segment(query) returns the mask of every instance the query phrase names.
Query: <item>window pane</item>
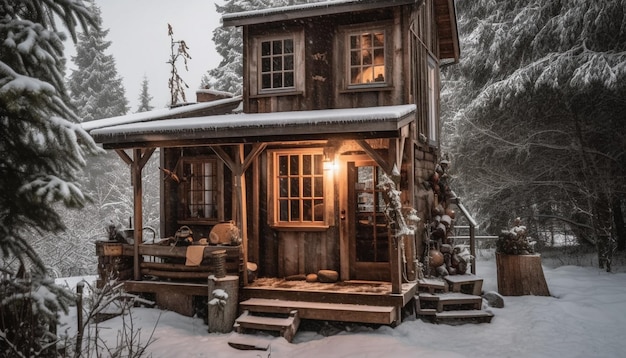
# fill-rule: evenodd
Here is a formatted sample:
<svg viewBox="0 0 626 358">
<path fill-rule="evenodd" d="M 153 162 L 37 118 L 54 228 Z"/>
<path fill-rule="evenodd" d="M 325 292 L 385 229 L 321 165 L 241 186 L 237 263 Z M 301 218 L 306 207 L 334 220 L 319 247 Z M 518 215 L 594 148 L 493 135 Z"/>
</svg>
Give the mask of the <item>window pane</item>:
<svg viewBox="0 0 626 358">
<path fill-rule="evenodd" d="M 268 41 L 264 41 L 266 42 L 262 42 L 261 47 L 261 55 L 264 56 L 268 56 L 271 54 L 270 49 L 270 42 Z"/>
<path fill-rule="evenodd" d="M 323 191 L 323 177 L 315 177 L 314 182 L 314 196 L 317 197 L 322 197 L 324 196 Z"/>
<path fill-rule="evenodd" d="M 311 175 L 312 171 L 312 164 L 311 155 L 303 155 L 302 158 L 302 163 L 303 161 L 302 168 L 302 174 L 305 175 Z"/>
<path fill-rule="evenodd" d="M 293 87 L 294 85 L 294 73 L 292 72 L 285 72 L 284 75 L 284 87 Z"/>
<path fill-rule="evenodd" d="M 275 71 L 280 71 L 283 69 L 282 64 L 282 57 L 274 57 L 272 63 L 273 61 L 273 66 L 272 70 Z"/>
<path fill-rule="evenodd" d="M 294 56 L 292 55 L 286 55 L 284 58 L 284 70 L 293 70 L 294 68 Z"/>
<path fill-rule="evenodd" d="M 292 175 L 298 175 L 299 173 L 299 156 L 297 155 L 290 155 L 290 160 L 289 167 L 290 165 L 289 174 Z"/>
<path fill-rule="evenodd" d="M 261 70 L 263 73 L 272 71 L 271 70 L 271 60 L 268 56 L 267 58 L 262 58 L 261 63 Z"/>
<path fill-rule="evenodd" d="M 300 219 L 300 201 L 298 200 L 292 200 L 290 201 L 291 219 L 293 221 L 299 221 Z"/>
<path fill-rule="evenodd" d="M 262 89 L 271 88 L 271 75 L 269 74 L 263 74 L 262 77 Z"/>
<path fill-rule="evenodd" d="M 282 155 L 278 157 L 279 159 L 279 175 L 284 176 L 288 174 L 288 158 L 286 155 Z"/>
<path fill-rule="evenodd" d="M 363 50 L 365 51 L 362 51 L 362 57 L 363 65 L 371 65 L 373 61 L 372 60 L 372 56 L 371 51 L 367 50 Z"/>
<path fill-rule="evenodd" d="M 292 39 L 288 39 L 284 40 L 284 53 L 288 54 L 293 53 L 294 53 L 294 43 Z"/>
<path fill-rule="evenodd" d="M 377 65 L 384 65 L 384 49 L 380 48 L 382 49 L 375 49 L 374 52 L 374 64 Z"/>
<path fill-rule="evenodd" d="M 303 201 L 303 221 L 312 221 L 313 217 L 313 208 L 312 201 L 310 200 L 307 200 Z"/>
<path fill-rule="evenodd" d="M 299 192 L 300 192 L 299 182 L 299 178 L 297 177 L 295 178 L 291 178 L 290 181 L 290 197 L 296 197 L 296 198 L 300 196 Z"/>
<path fill-rule="evenodd" d="M 372 35 L 368 33 L 361 35 L 361 48 L 371 48 L 372 46 Z"/>
<path fill-rule="evenodd" d="M 315 155 L 314 156 L 314 174 L 317 175 L 322 175 L 323 173 L 323 155 L 317 154 Z"/>
<path fill-rule="evenodd" d="M 288 201 L 286 200 L 280 200 L 279 203 L 280 221 L 289 221 L 289 210 Z"/>
<path fill-rule="evenodd" d="M 360 68 L 352 68 L 351 71 L 351 83 L 360 83 L 361 81 L 361 73 Z"/>
<path fill-rule="evenodd" d="M 272 88 L 279 88 L 283 87 L 282 82 L 282 74 L 280 73 L 275 73 L 274 75 L 273 73 L 272 79 L 273 81 Z"/>
<path fill-rule="evenodd" d="M 273 49 L 272 47 L 273 53 L 274 55 L 281 54 L 282 54 L 282 41 L 280 40 L 275 40 L 277 41 L 273 41 Z"/>
<path fill-rule="evenodd" d="M 288 190 L 289 186 L 288 185 L 289 183 L 287 178 L 280 178 L 279 181 L 279 195 L 281 198 L 285 198 L 288 197 Z"/>
<path fill-rule="evenodd" d="M 319 199 L 315 200 L 314 201 L 314 220 L 317 221 L 323 221 L 324 219 L 324 207 L 323 200 Z"/>
<path fill-rule="evenodd" d="M 373 46 L 376 47 L 383 47 L 384 45 L 384 33 L 375 33 L 374 36 L 374 42 Z"/>
<path fill-rule="evenodd" d="M 302 196 L 305 197 L 312 197 L 313 187 L 312 178 L 308 177 L 304 177 L 302 180 Z"/>
<path fill-rule="evenodd" d="M 355 35 L 351 35 L 353 36 L 350 36 L 350 48 L 352 49 L 356 49 L 360 48 L 360 44 L 359 37 Z"/>
<path fill-rule="evenodd" d="M 356 66 L 361 65 L 361 61 L 360 50 L 358 51 L 351 51 L 350 65 L 352 66 Z"/>
</svg>

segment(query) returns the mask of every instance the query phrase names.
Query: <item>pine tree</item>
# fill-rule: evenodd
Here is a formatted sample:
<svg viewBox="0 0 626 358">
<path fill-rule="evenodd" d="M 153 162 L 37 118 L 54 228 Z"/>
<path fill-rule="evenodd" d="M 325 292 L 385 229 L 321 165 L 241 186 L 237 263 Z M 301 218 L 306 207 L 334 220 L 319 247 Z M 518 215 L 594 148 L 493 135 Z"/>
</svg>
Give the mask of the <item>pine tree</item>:
<svg viewBox="0 0 626 358">
<path fill-rule="evenodd" d="M 78 114 L 85 122 L 97 119 L 107 118 L 126 114 L 129 109 L 121 77 L 117 73 L 114 57 L 105 53 L 112 43 L 105 40 L 109 30 L 102 29 L 102 21 L 100 9 L 92 2 L 89 7 L 96 20 L 96 24 L 90 28 L 88 32 L 78 34 L 78 43 L 76 47 L 76 56 L 71 58 L 78 68 L 72 72 L 69 81 L 69 87 L 73 100 L 73 104 L 77 108 Z"/>
<path fill-rule="evenodd" d="M 154 98 L 149 94 L 148 89 L 148 80 L 146 76 L 145 75 L 141 85 L 141 92 L 139 98 L 140 103 L 138 109 L 137 108 L 137 113 L 142 112 L 151 111 L 154 107 L 150 105 L 150 101 Z"/>
<path fill-rule="evenodd" d="M 42 233 L 63 230 L 63 225 L 54 205 L 59 202 L 68 207 L 81 207 L 86 201 L 75 181 L 77 172 L 85 165 L 85 155 L 99 152 L 98 147 L 78 123 L 79 119 L 68 105 L 70 101 L 64 83 L 63 41 L 66 37 L 56 26 L 62 24 L 76 42 L 76 28 L 80 23 L 83 29 L 94 22 L 87 8 L 80 1 L 67 1 L 5 0 L 0 3 L 0 99 L 0 215 L 0 250 L 2 254 L 2 283 L 0 287 L 0 344 L 2 356 L 53 356 L 55 346 L 52 328 L 57 322 L 57 311 L 67 308 L 71 296 L 46 277 L 46 267 L 29 243 L 28 232 Z"/>
<path fill-rule="evenodd" d="M 626 93 L 626 17 L 623 0 L 610 0 L 599 2 L 525 0 L 514 2 L 496 2 L 483 0 L 457 3 L 463 58 L 459 65 L 450 67 L 445 83 L 444 100 L 449 119 L 446 125 L 455 136 L 450 148 L 456 157 L 459 187 L 465 188 L 468 202 L 476 203 L 475 209 L 489 218 L 488 222 L 495 223 L 494 231 L 508 226 L 505 222 L 516 216 L 528 217 L 532 227 L 551 224 L 544 218 L 556 218 L 571 225 L 581 238 L 587 238 L 597 246 L 600 265 L 609 269 L 613 244 L 612 207 L 623 200 L 626 189 L 622 178 L 626 175 L 626 131 L 621 123 L 626 105 L 622 99 Z"/>
<path fill-rule="evenodd" d="M 237 27 L 219 27 L 214 30 L 212 39 L 216 45 L 216 49 L 222 60 L 217 68 L 209 70 L 203 77 L 201 81 L 201 87 L 214 89 L 231 93 L 235 95 L 242 95 L 243 59 L 242 53 L 243 43 L 241 28 Z M 256 0 L 252 1 L 246 0 L 229 0 L 222 6 L 216 4 L 216 11 L 221 14 L 231 13 L 275 7 L 316 2 L 320 0 Z"/>
</svg>

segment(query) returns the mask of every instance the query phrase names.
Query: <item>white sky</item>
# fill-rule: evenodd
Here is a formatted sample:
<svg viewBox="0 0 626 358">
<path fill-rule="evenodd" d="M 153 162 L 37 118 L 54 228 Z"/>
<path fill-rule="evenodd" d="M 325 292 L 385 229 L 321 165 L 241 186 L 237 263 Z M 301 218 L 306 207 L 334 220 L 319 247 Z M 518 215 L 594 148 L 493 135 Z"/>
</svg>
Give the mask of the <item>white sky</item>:
<svg viewBox="0 0 626 358">
<path fill-rule="evenodd" d="M 153 98 L 150 104 L 157 109 L 167 106 L 170 97 L 168 85 L 170 74 L 170 66 L 166 63 L 170 57 L 170 38 L 167 33 L 167 24 L 171 23 L 174 33 L 174 40 L 184 40 L 189 47 L 188 51 L 192 58 L 188 62 L 188 72 L 181 61 L 178 67 L 179 74 L 190 87 L 185 92 L 188 102 L 195 102 L 195 91 L 200 85 L 201 77 L 210 69 L 217 67 L 221 59 L 215 50 L 215 45 L 212 40 L 213 30 L 220 25 L 220 16 L 215 9 L 215 3 L 224 4 L 218 0 L 187 0 L 176 2 L 165 0 L 95 0 L 101 10 L 104 29 L 110 30 L 105 40 L 112 41 L 111 45 L 106 53 L 114 56 L 118 75 L 123 79 L 131 114 L 135 112 L 139 104 L 138 100 L 144 75 L 149 79 L 149 93 Z M 70 58 L 75 55 L 75 49 L 70 39 L 66 43 L 66 54 L 68 61 L 68 76 L 75 67 Z"/>
</svg>

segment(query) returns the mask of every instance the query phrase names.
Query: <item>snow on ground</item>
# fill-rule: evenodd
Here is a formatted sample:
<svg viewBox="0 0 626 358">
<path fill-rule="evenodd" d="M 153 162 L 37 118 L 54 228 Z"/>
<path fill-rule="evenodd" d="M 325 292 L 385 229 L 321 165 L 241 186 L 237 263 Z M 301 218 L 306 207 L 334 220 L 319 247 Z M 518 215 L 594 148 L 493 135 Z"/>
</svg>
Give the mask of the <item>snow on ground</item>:
<svg viewBox="0 0 626 358">
<path fill-rule="evenodd" d="M 291 344 L 282 338 L 258 334 L 255 338 L 268 341 L 271 351 L 241 351 L 230 347 L 227 343 L 236 333 L 223 334 L 209 333 L 202 319 L 185 317 L 175 313 L 146 308 L 133 308 L 133 325 L 141 330 L 141 339 L 147 340 L 155 326 L 154 342 L 147 347 L 152 357 L 326 357 L 512 357 L 624 357 L 626 347 L 624 332 L 626 325 L 626 272 L 610 273 L 591 267 L 567 266 L 551 268 L 544 265 L 544 272 L 552 297 L 525 296 L 519 297 L 505 297 L 505 307 L 501 309 L 490 308 L 495 315 L 491 323 L 454 326 L 433 324 L 410 318 L 394 328 L 384 326 L 377 328 L 351 325 L 345 330 L 335 330 L 332 335 L 323 335 L 317 332 L 299 330 Z M 495 262 L 492 258 L 477 261 L 477 274 L 484 278 L 483 290 L 497 292 L 497 276 Z M 100 323 L 100 335 L 114 346 L 122 319 L 119 317 Z M 75 314 L 65 317 L 66 324 L 59 329 L 73 330 Z"/>
</svg>

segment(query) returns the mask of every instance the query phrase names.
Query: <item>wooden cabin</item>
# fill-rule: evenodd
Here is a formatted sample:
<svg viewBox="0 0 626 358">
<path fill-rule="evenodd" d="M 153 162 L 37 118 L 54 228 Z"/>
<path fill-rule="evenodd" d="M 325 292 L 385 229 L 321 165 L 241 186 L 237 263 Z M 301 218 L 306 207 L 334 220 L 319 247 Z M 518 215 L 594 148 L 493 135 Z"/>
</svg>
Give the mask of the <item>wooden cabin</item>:
<svg viewBox="0 0 626 358">
<path fill-rule="evenodd" d="M 439 109 L 440 69 L 459 60 L 459 46 L 453 0 L 340 0 L 224 15 L 223 25 L 243 28 L 244 96 L 199 103 L 141 116 L 104 120 L 87 125 L 93 138 L 107 149 L 116 150 L 132 169 L 135 194 L 134 245 L 124 245 L 123 253 L 132 257 L 133 274 L 126 283 L 129 291 L 162 292 L 164 285 L 170 289 L 161 295 L 193 295 L 206 291 L 206 283 L 190 283 L 188 279 L 206 276 L 208 268 L 197 276 L 181 274 L 192 270 L 181 262 L 184 248 L 177 248 L 176 261 L 149 263 L 142 259 L 157 252 L 142 240 L 141 175 L 146 159 L 159 148 L 161 168 L 171 174 L 161 185 L 161 237 L 176 237 L 181 228 L 193 232 L 193 243 L 208 243 L 203 257 L 210 262 L 210 252 L 227 247 L 232 258 L 228 272 L 239 276 L 241 309 L 254 311 L 257 303 L 269 312 L 298 310 L 301 318 L 392 324 L 401 321 L 403 308 L 414 301 L 424 261 L 428 256 L 424 241 L 437 210 L 453 204 L 431 179 L 441 158 Z M 390 222 L 388 192 L 379 183 L 391 177 L 402 207 L 395 211 L 414 209 L 420 219 L 415 231 L 399 233 L 398 224 Z M 240 232 L 237 240 L 219 238 L 210 232 L 225 222 L 231 222 Z M 278 300 L 280 309 L 270 306 Z M 256 270 L 247 270 L 253 262 Z"/>
</svg>

